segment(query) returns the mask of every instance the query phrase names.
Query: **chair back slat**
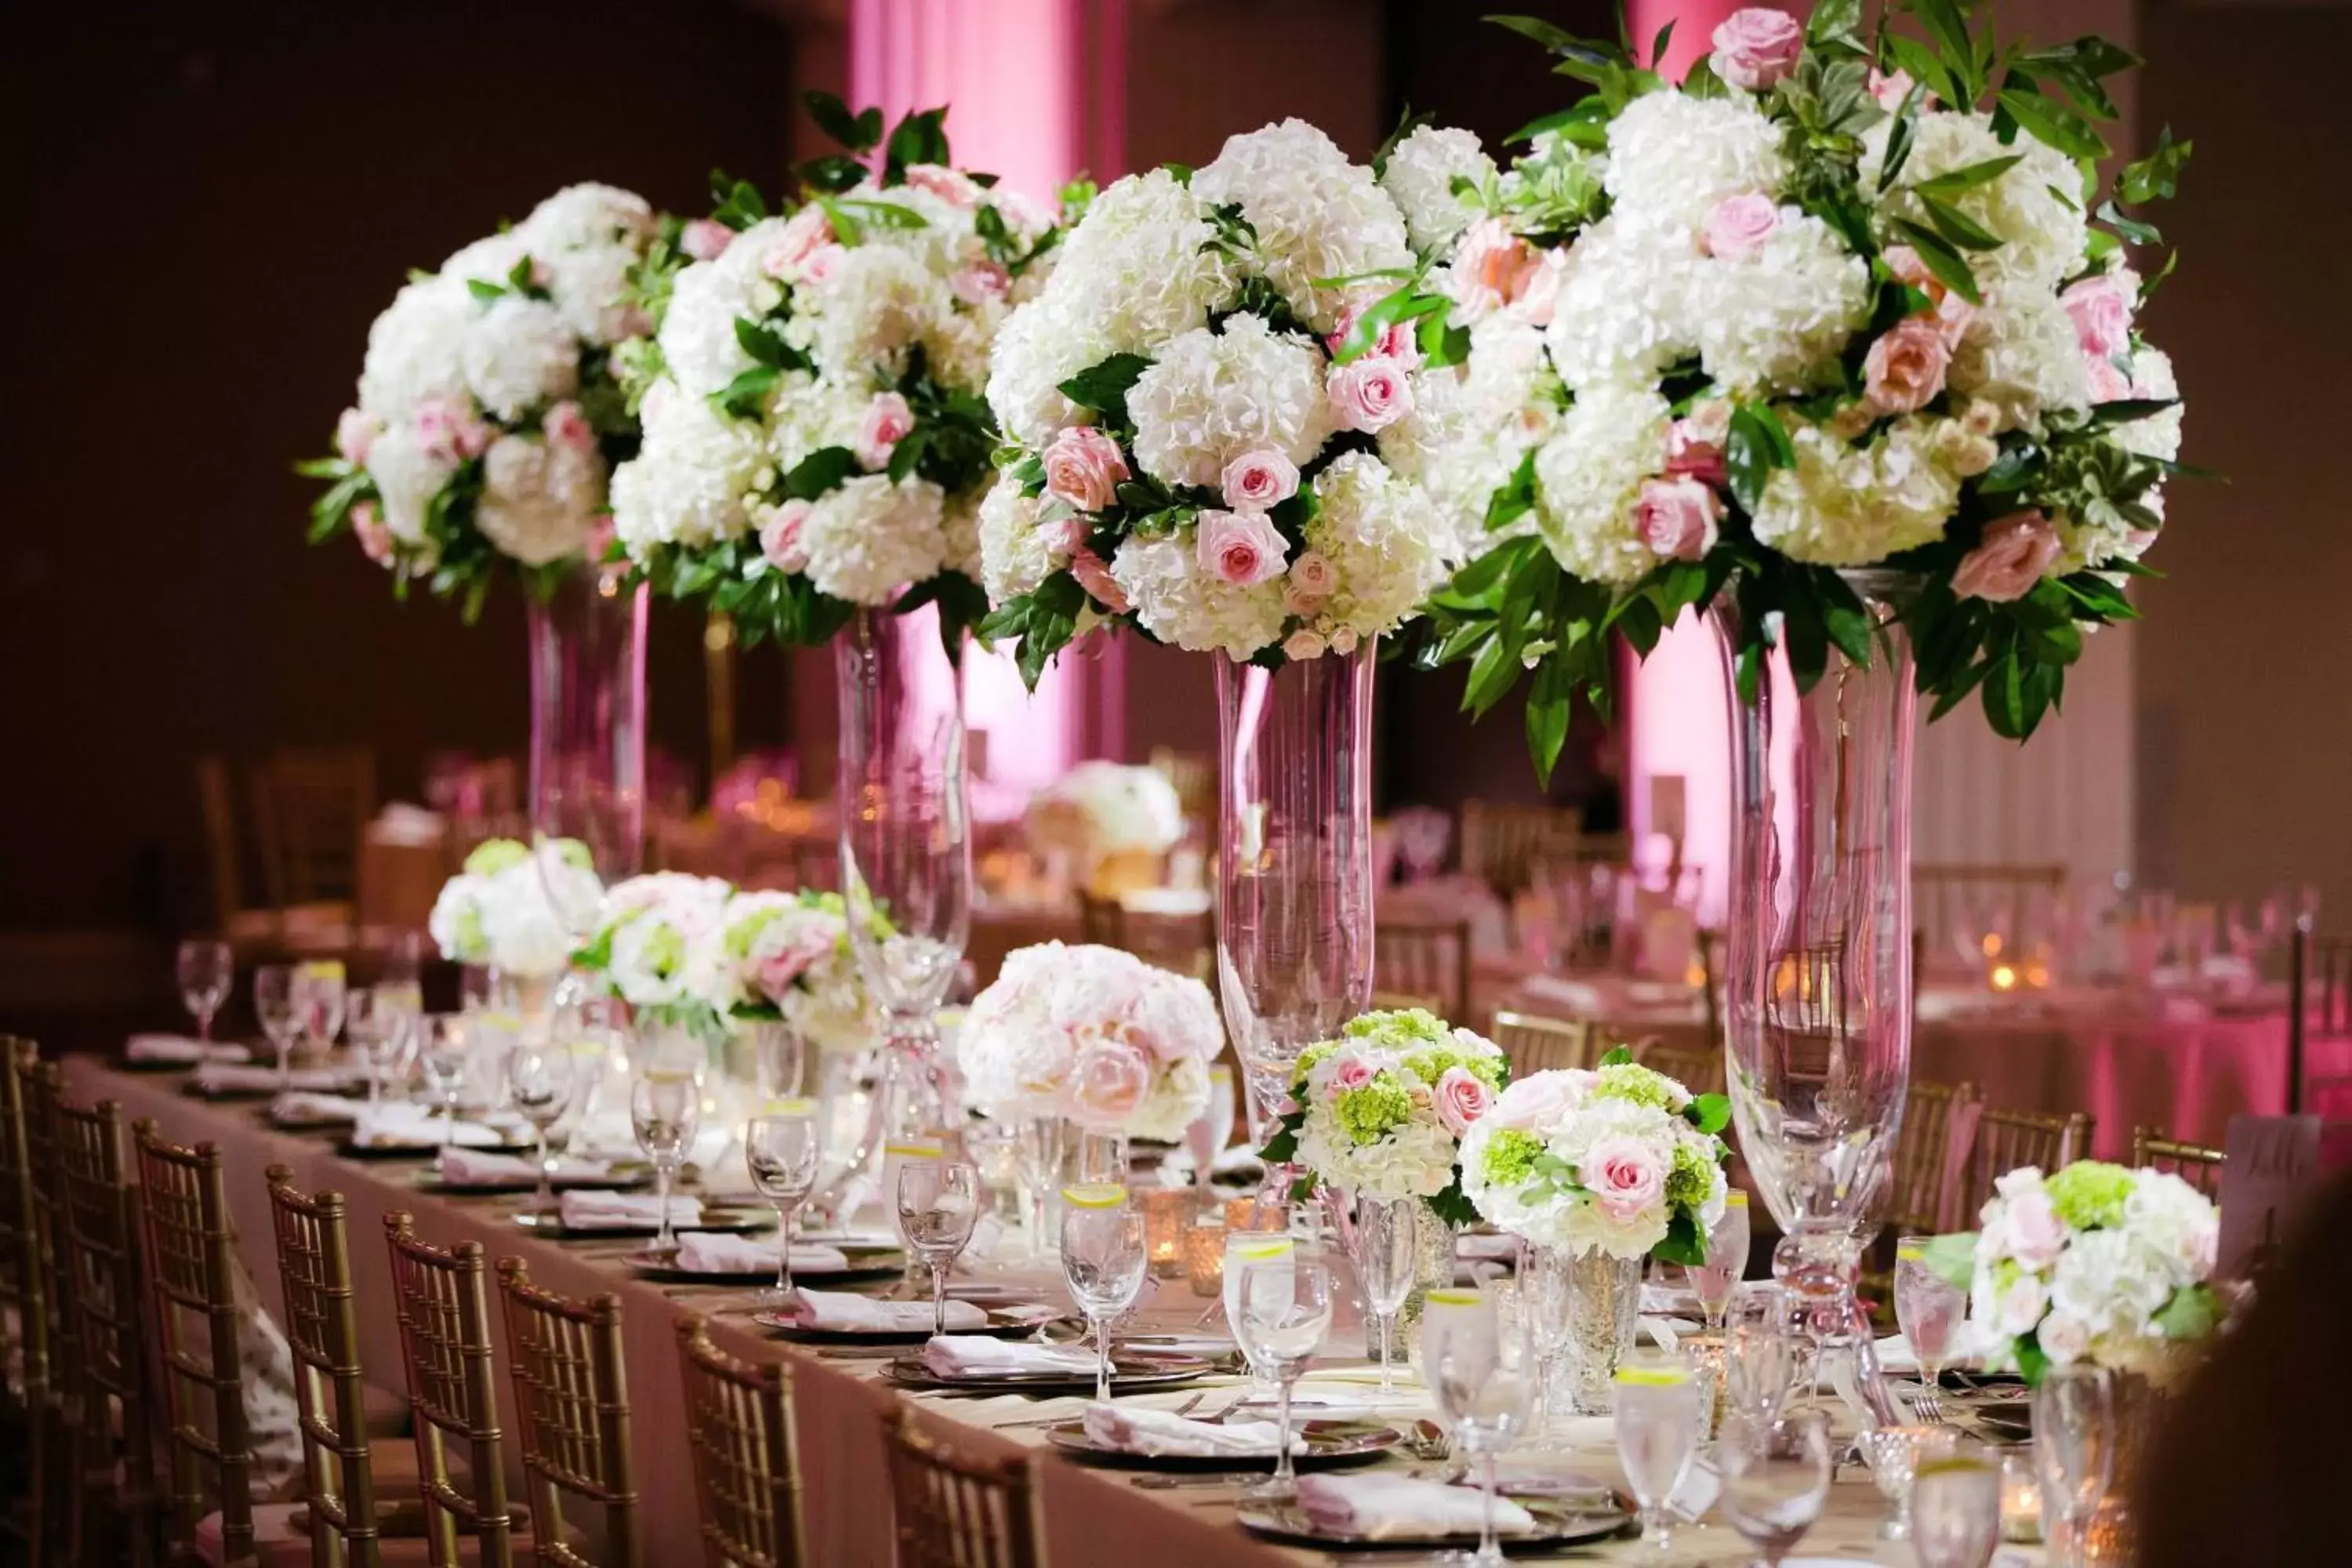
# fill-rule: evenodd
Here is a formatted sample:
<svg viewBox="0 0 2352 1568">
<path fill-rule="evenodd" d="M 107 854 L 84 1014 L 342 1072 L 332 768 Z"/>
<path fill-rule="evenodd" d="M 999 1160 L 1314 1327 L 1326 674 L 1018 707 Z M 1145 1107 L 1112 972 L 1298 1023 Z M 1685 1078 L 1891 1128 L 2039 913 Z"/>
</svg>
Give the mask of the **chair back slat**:
<svg viewBox="0 0 2352 1568">
<path fill-rule="evenodd" d="M 1422 922 L 1409 920 L 1383 920 L 1374 923 L 1375 984 L 1382 992 L 1436 996 L 1443 1005 L 1433 1010 L 1450 1023 L 1469 1024 L 1473 953 L 1472 925 L 1468 920 Z"/>
<path fill-rule="evenodd" d="M 1727 1068 L 1722 1049 L 1668 1046 L 1654 1037 L 1632 1046 L 1637 1062 L 1677 1080 L 1694 1095 L 1724 1093 Z"/>
<path fill-rule="evenodd" d="M 2136 1127 L 2134 1131 L 2132 1165 L 2165 1171 L 2181 1177 L 2209 1198 L 2218 1198 L 2227 1157 L 2224 1150 L 2176 1140 L 2158 1129 Z"/>
<path fill-rule="evenodd" d="M 1974 1118 L 1968 1110 L 1977 1103 L 1978 1091 L 1973 1084 L 1950 1085 L 1916 1079 L 1910 1084 L 1894 1161 L 1893 1188 L 1888 1207 L 1887 1226 L 1899 1234 L 1925 1234 L 1952 1228 L 1959 1185 L 1958 1166 L 1951 1156 L 1956 1135 L 1964 1132 L 1959 1123 L 1967 1121 L 1966 1134 L 1973 1134 Z"/>
<path fill-rule="evenodd" d="M 306 1476 L 305 1493 L 320 1568 L 374 1568 L 381 1563 L 381 1531 L 374 1489 L 344 1200 L 341 1193 L 303 1194 L 292 1186 L 292 1170 L 274 1164 L 266 1173 L 271 1202 L 276 1250 L 285 1302 L 287 1337 L 293 1363 Z"/>
<path fill-rule="evenodd" d="M 374 753 L 366 747 L 283 748 L 252 767 L 250 777 L 257 830 L 271 902 L 278 907 L 354 897 L 361 837 L 374 808 Z"/>
<path fill-rule="evenodd" d="M 1496 1014 L 1493 1038 L 1508 1060 L 1514 1080 L 1544 1070 L 1592 1068 L 1598 1055 L 1598 1033 L 1588 1024 L 1506 1010 Z"/>
<path fill-rule="evenodd" d="M 1967 1213 L 1974 1214 L 1992 1194 L 1997 1179 L 2011 1171 L 2030 1164 L 2050 1173 L 2090 1153 L 2095 1121 L 2087 1113 L 2056 1114 L 1986 1109 L 1979 1112 L 1975 1157 L 1967 1189 Z"/>
<path fill-rule="evenodd" d="M 507 1501 L 502 1441 L 495 1384 L 486 1267 L 480 1244 L 467 1241 L 446 1250 L 417 1238 L 409 1214 L 384 1215 L 407 1387 L 412 1411 L 431 1568 L 459 1568 L 461 1535 L 476 1541 L 481 1568 L 512 1568 L 514 1521 Z M 456 1485 L 449 1452 L 452 1443 L 464 1444 L 470 1490 Z"/>
<path fill-rule="evenodd" d="M 709 1341 L 704 1319 L 690 1315 L 677 1322 L 681 1370 L 705 1546 L 709 1568 L 801 1568 L 806 1552 L 802 1534 L 797 1445 L 792 1419 L 792 1373 L 783 1363 L 749 1363 L 730 1355 Z"/>
<path fill-rule="evenodd" d="M 1034 1468 L 1026 1456 L 991 1462 L 966 1456 L 925 1431 L 913 1410 L 903 1406 L 883 1415 L 888 1451 L 899 1568 L 1042 1568 L 1044 1559 L 1035 1510 Z"/>
<path fill-rule="evenodd" d="M 636 1568 L 640 1563 L 628 1397 L 624 1366 L 619 1298 L 604 1294 L 584 1303 L 532 1284 L 523 1259 L 509 1258 L 498 1261 L 526 1476 L 529 1479 L 540 1563 L 568 1568 Z M 569 1497 L 603 1510 L 606 1540 L 601 1564 L 580 1555 L 561 1540 L 564 1501 Z"/>
<path fill-rule="evenodd" d="M 16 1507 L 0 1510 L 0 1536 L 21 1543 L 25 1561 L 37 1561 L 43 1554 L 47 1468 L 57 1460 L 50 1441 L 51 1375 L 47 1297 L 47 1247 L 36 1184 L 30 1096 L 39 1055 L 33 1042 L 0 1035 L 0 1339 L 16 1373 L 23 1426 L 23 1501 Z"/>
<path fill-rule="evenodd" d="M 1119 898 L 1083 890 L 1078 893 L 1081 939 L 1086 943 L 1118 948 L 1154 966 L 1213 984 L 1215 943 L 1213 914 L 1206 907 L 1196 912 L 1173 913 L 1129 909 Z"/>
<path fill-rule="evenodd" d="M 124 1526 L 134 1542 L 142 1542 L 157 1500 L 152 1447 L 143 1439 L 121 1443 L 118 1473 L 115 1434 L 140 1435 L 152 1432 L 153 1394 L 150 1381 L 137 1192 L 128 1180 L 121 1107 L 109 1100 L 90 1108 L 74 1105 L 54 1091 L 48 1095 L 64 1222 L 67 1283 L 79 1349 L 79 1382 L 75 1463 L 79 1476 L 118 1474 L 111 1499 L 128 1519 Z"/>
</svg>

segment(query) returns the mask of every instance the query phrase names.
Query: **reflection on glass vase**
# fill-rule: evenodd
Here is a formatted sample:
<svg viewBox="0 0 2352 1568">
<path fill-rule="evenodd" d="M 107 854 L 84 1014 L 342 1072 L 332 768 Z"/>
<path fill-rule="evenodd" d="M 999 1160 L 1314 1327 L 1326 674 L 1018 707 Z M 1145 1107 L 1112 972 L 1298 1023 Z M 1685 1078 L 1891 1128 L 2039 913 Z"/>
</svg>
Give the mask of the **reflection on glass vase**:
<svg viewBox="0 0 2352 1568">
<path fill-rule="evenodd" d="M 826 1190 L 820 1205 L 843 1219 L 859 1204 L 852 1187 L 867 1184 L 877 1197 L 889 1147 L 954 1146 L 961 1116 L 950 1065 L 943 1059 L 935 1016 L 952 984 L 968 938 L 972 884 L 964 723 L 960 664 L 942 641 L 933 611 L 898 616 L 861 608 L 835 640 L 839 715 L 840 869 L 851 937 L 863 983 L 887 1018 L 879 1080 L 866 1131 L 847 1171 Z"/>
<path fill-rule="evenodd" d="M 1456 1279 L 1456 1251 L 1462 1234 L 1461 1227 L 1446 1222 L 1424 1205 L 1415 1230 L 1415 1279 L 1399 1315 L 1396 1337 L 1405 1361 L 1418 1372 L 1421 1366 L 1419 1328 L 1430 1291 L 1452 1288 Z"/>
<path fill-rule="evenodd" d="M 1634 1345 L 1643 1261 L 1643 1258 L 1622 1258 L 1590 1249 L 1567 1260 L 1566 1287 L 1573 1408 L 1578 1415 L 1604 1415 L 1612 1411 L 1615 1373 Z"/>
<path fill-rule="evenodd" d="M 1911 1023 L 1910 778 L 1915 709 L 1911 649 L 1897 610 L 1908 580 L 1886 572 L 1843 574 L 1870 619 L 1871 658 L 1865 666 L 1817 645 L 1800 648 L 1777 616 L 1762 627 L 1766 651 L 1743 683 L 1738 671 L 1739 611 L 1731 594 L 1717 602 L 1731 691 L 1735 819 L 1727 1019 L 1729 1092 L 1740 1151 L 1782 1234 L 1773 1270 L 1800 1297 L 1824 1377 L 1857 1393 L 1882 1423 L 1895 1419 L 1853 1289 L 1860 1254 L 1880 1226 L 1908 1081 Z M 1797 669 L 1824 657 L 1827 663 L 1808 692 L 1798 690 Z"/>
<path fill-rule="evenodd" d="M 1213 655 L 1220 721 L 1218 973 L 1223 1014 L 1247 1078 L 1247 1110 L 1253 1144 L 1262 1148 L 1288 1094 L 1293 1064 L 1307 1044 L 1334 1036 L 1370 1004 L 1373 965 L 1370 769 L 1373 650 L 1369 643 L 1348 654 L 1287 661 L 1273 670 Z M 1269 1163 L 1259 1204 L 1286 1211 L 1297 1168 Z"/>
</svg>

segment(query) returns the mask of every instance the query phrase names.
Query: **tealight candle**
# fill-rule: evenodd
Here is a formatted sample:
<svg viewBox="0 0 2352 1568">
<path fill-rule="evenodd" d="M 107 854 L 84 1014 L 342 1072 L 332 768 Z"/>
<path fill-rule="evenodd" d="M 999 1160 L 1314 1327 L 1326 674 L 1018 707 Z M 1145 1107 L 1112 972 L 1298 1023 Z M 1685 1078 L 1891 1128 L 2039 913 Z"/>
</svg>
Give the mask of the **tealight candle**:
<svg viewBox="0 0 2352 1568">
<path fill-rule="evenodd" d="M 1227 1199 L 1223 1205 L 1224 1227 L 1230 1231 L 1277 1230 L 1285 1228 L 1284 1217 L 1279 1210 L 1268 1208 L 1262 1215 L 1255 1196 L 1243 1196 Z"/>
<path fill-rule="evenodd" d="M 1190 1187 L 1147 1188 L 1141 1193 L 1146 1226 L 1146 1241 L 1150 1268 L 1155 1277 L 1170 1279 L 1186 1271 L 1185 1238 L 1197 1210 L 1197 1190 Z"/>
<path fill-rule="evenodd" d="M 1192 1293 L 1199 1298 L 1211 1299 L 1222 1297 L 1225 1231 L 1223 1226 L 1205 1219 L 1184 1231 L 1183 1241 L 1185 1268 Z"/>
<path fill-rule="evenodd" d="M 2003 1452 L 2001 1463 L 2000 1517 L 2002 1540 L 2027 1544 L 2042 1540 L 2041 1487 L 2033 1450 L 2030 1443 L 2009 1447 Z"/>
</svg>

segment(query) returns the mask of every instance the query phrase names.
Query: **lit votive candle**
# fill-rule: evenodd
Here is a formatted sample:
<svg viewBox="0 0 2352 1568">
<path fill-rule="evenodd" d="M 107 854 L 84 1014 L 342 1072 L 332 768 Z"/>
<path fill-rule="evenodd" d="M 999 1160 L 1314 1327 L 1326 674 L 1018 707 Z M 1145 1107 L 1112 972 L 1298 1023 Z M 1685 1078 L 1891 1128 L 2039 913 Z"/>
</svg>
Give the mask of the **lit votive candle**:
<svg viewBox="0 0 2352 1568">
<path fill-rule="evenodd" d="M 1183 1238 L 1185 1269 L 1194 1296 L 1209 1300 L 1222 1297 L 1225 1230 L 1223 1226 L 1205 1220 L 1186 1229 Z"/>
<path fill-rule="evenodd" d="M 1269 1209 L 1262 1214 L 1255 1195 L 1228 1198 L 1223 1205 L 1225 1229 L 1236 1231 L 1278 1230 L 1285 1227 L 1285 1218 L 1278 1210 Z"/>
<path fill-rule="evenodd" d="M 1170 1278 L 1186 1271 L 1185 1239 L 1198 1208 L 1196 1190 L 1188 1187 L 1146 1188 L 1141 1194 L 1145 1218 L 1148 1256 L 1154 1277 Z"/>
<path fill-rule="evenodd" d="M 2000 1519 L 2002 1538 L 2008 1542 L 2024 1543 L 2039 1542 L 2042 1537 L 2041 1491 L 2033 1448 L 2028 1444 L 2006 1448 L 2001 1460 Z"/>
</svg>

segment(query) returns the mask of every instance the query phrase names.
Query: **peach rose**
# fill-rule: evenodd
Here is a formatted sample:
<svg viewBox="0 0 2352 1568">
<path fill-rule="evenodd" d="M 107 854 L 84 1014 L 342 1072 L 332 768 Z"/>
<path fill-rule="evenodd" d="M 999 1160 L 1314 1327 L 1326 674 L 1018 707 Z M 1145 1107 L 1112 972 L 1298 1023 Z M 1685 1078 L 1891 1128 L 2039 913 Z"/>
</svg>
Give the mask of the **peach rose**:
<svg viewBox="0 0 2352 1568">
<path fill-rule="evenodd" d="M 1713 489 L 1693 477 L 1646 479 L 1642 485 L 1635 509 L 1635 525 L 1645 545 L 1660 558 L 1694 561 L 1703 558 L 1717 542 L 1720 502 Z"/>
<path fill-rule="evenodd" d="M 549 409 L 542 422 L 543 434 L 548 441 L 580 451 L 586 451 L 595 444 L 595 433 L 577 403 L 568 400 L 556 404 Z"/>
<path fill-rule="evenodd" d="M 1076 426 L 1059 431 L 1044 453 L 1043 461 L 1046 477 L 1046 494 L 1083 511 L 1097 511 L 1112 504 L 1118 484 L 1130 477 L 1130 470 L 1116 440 L 1093 426 Z"/>
<path fill-rule="evenodd" d="M 1687 476 L 1712 484 L 1722 484 L 1726 476 L 1724 454 L 1727 439 L 1732 405 L 1727 399 L 1712 398 L 1695 404 L 1684 416 L 1675 421 L 1668 433 L 1665 471 L 1671 476 Z"/>
<path fill-rule="evenodd" d="M 1915 315 L 1896 323 L 1873 343 L 1864 359 L 1864 401 L 1880 416 L 1916 411 L 1942 392 L 1952 350 L 1935 318 Z"/>
<path fill-rule="evenodd" d="M 1288 659 L 1300 661 L 1320 658 L 1326 650 L 1327 646 L 1324 639 L 1311 629 L 1302 628 L 1292 633 L 1282 644 L 1283 652 Z"/>
<path fill-rule="evenodd" d="M 393 538 L 375 501 L 363 500 L 355 503 L 351 509 L 350 519 L 354 534 L 369 560 L 381 566 L 390 566 L 394 562 L 394 549 Z"/>
<path fill-rule="evenodd" d="M 1132 608 L 1131 603 L 1101 558 L 1082 543 L 1072 548 L 1068 563 L 1070 573 L 1091 597 L 1112 614 L 1125 614 Z"/>
<path fill-rule="evenodd" d="M 1201 568 L 1221 581 L 1235 586 L 1252 586 L 1283 574 L 1289 548 L 1269 519 L 1258 512 L 1209 510 L 1199 515 L 1195 538 L 1196 558 Z"/>
<path fill-rule="evenodd" d="M 1702 239 L 1708 254 L 1722 259 L 1742 259 L 1757 256 L 1778 226 L 1778 208 L 1769 196 L 1758 193 L 1748 193 L 1725 198 L 1715 205 L 1705 222 Z"/>
<path fill-rule="evenodd" d="M 760 271 L 768 278 L 788 281 L 809 278 L 811 265 L 819 253 L 831 246 L 834 238 L 827 215 L 823 207 L 812 204 L 793 216 L 760 258 Z"/>
<path fill-rule="evenodd" d="M 1097 1129 L 1116 1129 L 1133 1116 L 1150 1092 L 1151 1075 L 1150 1064 L 1142 1051 L 1127 1043 L 1098 1040 L 1081 1047 L 1072 1064 L 1066 1089 L 1068 1116 L 1084 1125 Z"/>
<path fill-rule="evenodd" d="M 1542 258 L 1500 218 L 1484 217 L 1471 224 L 1463 235 L 1455 254 L 1451 273 L 1454 296 L 1468 320 L 1475 321 L 1517 302 L 1533 283 Z"/>
<path fill-rule="evenodd" d="M 796 498 L 788 500 L 774 509 L 760 528 L 759 536 L 762 556 L 774 570 L 789 574 L 805 571 L 809 555 L 799 539 L 806 520 L 813 508 L 809 501 Z"/>
<path fill-rule="evenodd" d="M 1965 556 L 1953 574 L 1952 590 L 1957 598 L 1974 597 L 1995 603 L 2014 601 L 2031 591 L 2060 553 L 2061 545 L 2053 528 L 2038 510 L 2000 519 L 1986 527 L 1980 543 Z"/>
<path fill-rule="evenodd" d="M 2059 300 L 2074 325 L 2079 344 L 2085 354 L 2096 359 L 2111 359 L 2128 351 L 2136 290 L 2120 277 L 2111 273 L 2084 279 L 2064 289 Z"/>
<path fill-rule="evenodd" d="M 909 187 L 928 192 L 960 208 L 970 208 L 977 203 L 981 189 L 968 175 L 944 165 L 919 163 L 906 166 L 903 182 Z"/>
<path fill-rule="evenodd" d="M 699 218 L 686 224 L 680 233 L 679 248 L 691 258 L 698 261 L 714 261 L 725 253 L 736 237 L 736 231 L 724 224 L 709 218 Z"/>
<path fill-rule="evenodd" d="M 1794 71 L 1803 47 L 1803 29 L 1794 18 L 1780 11 L 1759 6 L 1738 10 L 1712 31 L 1710 61 L 1716 76 L 1729 86 L 1753 90 L 1767 89 Z"/>
</svg>

